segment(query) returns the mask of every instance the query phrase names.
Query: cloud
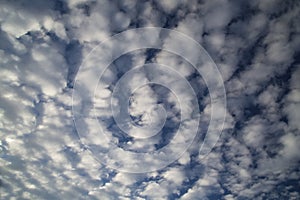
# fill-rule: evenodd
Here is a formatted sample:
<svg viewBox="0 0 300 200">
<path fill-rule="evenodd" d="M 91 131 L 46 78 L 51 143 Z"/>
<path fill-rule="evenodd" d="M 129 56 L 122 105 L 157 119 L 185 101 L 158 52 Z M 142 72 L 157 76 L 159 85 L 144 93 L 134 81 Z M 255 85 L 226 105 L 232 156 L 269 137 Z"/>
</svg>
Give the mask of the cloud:
<svg viewBox="0 0 300 200">
<path fill-rule="evenodd" d="M 66 2 L 56 1 L 44 3 L 35 0 L 30 2 L 18 1 L 2 1 L 0 8 L 0 131 L 0 189 L 2 198 L 55 199 L 217 199 L 252 199 L 269 198 L 278 199 L 299 199 L 299 156 L 297 152 L 300 143 L 299 134 L 299 109 L 300 101 L 299 82 L 300 76 L 299 63 L 299 4 L 293 1 L 281 2 L 275 0 L 243 2 L 231 1 L 151 1 L 124 1 L 120 2 L 79 0 Z M 199 152 L 213 110 L 219 120 L 223 110 L 219 103 L 212 108 L 212 99 L 220 93 L 210 93 L 208 83 L 212 83 L 211 90 L 219 88 L 212 77 L 219 77 L 208 62 L 195 49 L 194 43 L 185 42 L 184 38 L 175 42 L 174 35 L 161 32 L 140 37 L 133 34 L 125 35 L 123 44 L 119 41 L 106 42 L 106 54 L 111 48 L 113 57 L 125 49 L 133 49 L 139 44 L 157 45 L 166 48 L 172 48 L 186 56 L 188 60 L 167 51 L 143 49 L 128 53 L 114 60 L 99 80 L 99 74 L 108 60 L 101 60 L 102 55 L 93 55 L 86 59 L 97 45 L 113 35 L 128 29 L 148 26 L 164 27 L 184 33 L 200 43 L 218 66 L 226 89 L 227 100 L 226 119 L 222 136 L 210 154 L 203 158 Z M 110 98 L 118 80 L 135 67 L 152 62 L 162 63 L 173 69 L 165 71 L 147 67 L 130 77 L 120 88 L 133 93 L 128 104 L 129 116 L 138 126 L 130 126 L 128 134 L 124 134 L 113 117 L 111 106 L 125 101 L 122 95 L 117 96 L 116 101 L 111 103 Z M 163 107 L 168 117 L 160 134 L 145 140 L 128 136 L 136 134 L 147 135 L 150 129 L 140 127 L 151 124 L 151 131 L 159 126 L 163 120 L 160 111 Z M 167 167 L 151 172 L 138 174 L 121 172 L 104 165 L 119 166 L 132 166 L 142 170 L 160 166 L 162 162 L 169 163 Z M 74 126 L 72 106 L 82 109 L 74 113 L 90 116 Z M 190 147 L 182 152 L 187 141 L 191 141 L 192 132 L 199 127 L 199 131 Z M 80 78 L 79 87 L 80 95 L 72 97 L 75 80 Z M 94 67 L 95 71 L 91 71 L 83 76 L 80 72 L 83 63 L 89 68 Z M 156 85 L 140 85 L 150 80 L 166 84 L 168 88 Z M 203 73 L 197 73 L 188 61 L 199 64 Z M 92 148 L 85 145 L 89 138 L 96 144 Z M 136 152 L 151 152 L 146 156 L 136 156 Z M 109 149 L 112 143 L 117 151 L 102 152 Z M 155 151 L 160 151 L 163 160 L 157 159 Z M 217 139 L 214 135 L 207 138 L 208 143 Z M 99 161 L 94 154 L 98 152 L 103 160 Z M 99 136 L 99 124 L 103 129 L 103 135 Z M 212 132 L 221 124 L 215 122 Z M 191 87 L 187 87 L 182 79 L 187 80 Z M 182 153 L 178 160 L 170 159 Z M 95 97 L 93 103 L 89 102 L 90 97 Z M 90 87 L 98 83 L 98 88 Z M 183 118 L 183 126 L 178 125 Z M 179 130 L 182 134 L 174 135 Z M 162 148 L 169 145 L 168 150 Z M 197 106 L 200 112 L 196 114 Z"/>
</svg>

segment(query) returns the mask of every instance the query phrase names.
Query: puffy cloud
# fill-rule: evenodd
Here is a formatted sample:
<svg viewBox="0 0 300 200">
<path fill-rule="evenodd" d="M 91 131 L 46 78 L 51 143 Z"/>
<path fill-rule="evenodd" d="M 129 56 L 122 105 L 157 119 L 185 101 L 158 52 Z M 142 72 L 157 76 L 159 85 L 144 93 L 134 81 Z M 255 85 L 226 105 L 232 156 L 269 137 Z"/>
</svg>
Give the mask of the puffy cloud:
<svg viewBox="0 0 300 200">
<path fill-rule="evenodd" d="M 299 15 L 299 3 L 290 1 L 282 2 L 274 0 L 245 2 L 229 1 L 151 1 L 92 1 L 82 0 L 42 2 L 35 0 L 30 2 L 20 1 L 2 1 L 0 8 L 0 162 L 1 170 L 0 189 L 2 198 L 47 199 L 199 199 L 235 199 L 272 198 L 276 199 L 299 198 L 298 186 L 299 170 L 299 116 L 300 95 L 299 88 L 300 72 L 298 62 L 300 41 L 298 21 Z M 227 115 L 222 136 L 210 154 L 203 158 L 199 152 L 212 113 L 211 98 L 206 83 L 212 81 L 197 73 L 190 64 L 180 56 L 161 50 L 154 51 L 142 49 L 117 58 L 106 70 L 100 80 L 95 70 L 83 77 L 78 72 L 83 61 L 89 68 L 99 64 L 98 70 L 103 69 L 101 55 L 87 57 L 98 44 L 112 35 L 128 29 L 145 26 L 159 26 L 172 29 L 186 34 L 202 45 L 219 67 L 227 92 Z M 118 80 L 129 70 L 148 62 L 156 62 L 172 67 L 175 71 L 169 74 L 145 68 L 130 78 L 121 88 L 133 92 L 128 108 L 130 117 L 140 126 L 154 124 L 153 128 L 164 120 L 158 111 L 158 105 L 163 105 L 168 117 L 162 133 L 145 140 L 127 136 L 114 121 L 110 105 L 124 101 L 120 95 L 115 103 L 110 101 Z M 135 48 L 136 43 L 125 42 L 132 40 L 174 48 L 196 63 L 203 63 L 203 72 L 210 77 L 217 76 L 209 65 L 200 57 L 192 44 L 174 40 L 172 35 L 162 33 L 147 35 L 148 42 L 142 38 L 127 34 L 124 43 L 108 42 L 106 47 L 113 49 L 112 57 L 127 48 Z M 177 161 L 158 171 L 138 174 L 121 172 L 104 165 L 119 159 L 119 165 L 131 163 L 141 169 L 149 169 L 149 165 L 158 166 L 161 160 L 129 155 L 123 152 L 153 152 L 173 144 L 172 149 L 160 152 L 167 161 L 174 151 L 182 154 Z M 93 124 L 90 117 L 75 126 L 73 119 L 72 106 L 79 106 L 82 101 L 94 96 L 95 114 L 99 123 Z M 100 163 L 90 150 L 107 150 L 112 142 L 120 150 L 107 152 L 102 159 L 108 163 Z M 176 74 L 187 81 L 197 96 L 200 113 L 196 114 L 197 102 L 181 81 L 167 76 Z M 76 77 L 82 80 L 82 98 L 71 98 Z M 183 146 L 192 132 L 200 124 L 199 131 L 189 149 L 182 152 Z M 139 85 L 150 80 L 167 83 L 173 92 L 156 85 Z M 86 146 L 81 131 L 89 136 L 95 144 L 94 149 Z M 147 129 L 129 129 L 136 134 L 148 135 Z M 90 105 L 85 104 L 78 113 L 90 114 Z M 214 112 L 220 119 L 223 109 L 216 103 Z M 99 136 L 99 124 L 103 128 L 104 138 Z M 171 135 L 178 130 L 182 131 L 183 135 Z M 216 141 L 216 137 L 208 137 L 209 141 Z M 179 121 L 184 120 L 183 126 L 179 128 Z M 98 87 L 94 90 L 93 86 L 97 81 Z"/>
</svg>

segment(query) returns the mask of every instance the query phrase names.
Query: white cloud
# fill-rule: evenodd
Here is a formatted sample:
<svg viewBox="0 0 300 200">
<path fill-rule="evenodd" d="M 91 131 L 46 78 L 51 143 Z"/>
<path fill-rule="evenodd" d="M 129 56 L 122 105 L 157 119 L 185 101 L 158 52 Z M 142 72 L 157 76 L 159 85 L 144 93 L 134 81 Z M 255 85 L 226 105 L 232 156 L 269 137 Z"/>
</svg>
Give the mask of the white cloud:
<svg viewBox="0 0 300 200">
<path fill-rule="evenodd" d="M 244 128 L 243 133 L 244 133 L 243 137 L 245 144 L 255 148 L 261 148 L 264 142 L 264 138 L 267 131 L 265 128 L 267 125 L 265 121 L 264 123 L 264 120 L 260 118 L 252 118 Z"/>
<path fill-rule="evenodd" d="M 299 87 L 300 71 L 298 66 L 294 64 L 300 42 L 298 22 L 299 14 L 299 6 L 295 4 L 291 5 L 273 0 L 243 3 L 224 1 L 183 2 L 175 1 L 146 2 L 128 1 L 113 3 L 109 1 L 93 2 L 83 0 L 74 0 L 63 3 L 33 1 L 27 2 L 4 1 L 0 3 L 0 125 L 1 195 L 4 199 L 17 198 L 40 199 L 146 199 L 165 199 L 169 198 L 188 199 L 203 199 L 222 198 L 226 199 L 249 198 L 298 198 L 299 194 L 291 182 L 299 179 L 299 173 L 295 170 L 300 158 L 297 150 L 300 144 L 299 133 L 299 108 L 300 102 Z M 181 152 L 193 129 L 198 125 L 194 97 L 181 82 L 150 70 L 145 71 L 125 86 L 132 90 L 151 76 L 171 86 L 181 99 L 182 118 L 186 120 L 181 130 L 183 134 L 165 141 L 160 137 L 143 140 L 121 141 L 125 138 L 117 137 L 117 127 L 111 119 L 110 100 L 112 89 L 121 74 L 129 69 L 150 60 L 173 67 L 183 77 L 193 79 L 194 69 L 179 57 L 160 51 L 147 61 L 147 50 L 141 50 L 138 54 L 134 52 L 114 63 L 105 73 L 96 94 L 95 106 L 99 124 L 92 123 L 90 118 L 84 120 L 75 128 L 72 119 L 71 104 L 79 105 L 78 99 L 72 99 L 72 89 L 67 87 L 68 71 L 72 62 L 66 62 L 66 46 L 72 41 L 78 41 L 82 57 L 78 53 L 78 64 L 83 60 L 98 43 L 115 33 L 131 28 L 144 26 L 165 26 L 184 33 L 192 37 L 204 47 L 216 62 L 224 79 L 228 96 L 227 118 L 223 135 L 213 151 L 204 159 L 198 154 L 202 138 L 197 138 L 193 146 L 171 165 L 157 172 L 141 174 L 131 174 L 118 172 L 98 162 L 90 151 L 78 141 L 76 130 L 84 130 L 95 143 L 104 149 L 109 147 L 109 141 L 125 148 L 121 151 L 110 152 L 102 158 L 109 163 L 114 158 L 136 165 L 141 169 L 159 165 L 161 161 L 146 157 L 143 163 L 131 154 L 123 154 L 123 150 L 155 151 L 158 144 L 163 142 L 175 145 L 168 151 L 161 151 L 165 160 L 174 152 Z M 130 113 L 135 116 L 142 115 L 141 122 L 146 123 L 163 120 L 156 116 L 154 111 L 160 98 L 152 87 L 146 86 L 136 91 Z M 126 36 L 128 41 L 133 40 L 143 43 L 153 44 L 161 42 L 163 47 L 173 47 L 194 61 L 202 61 L 192 44 L 177 41 L 165 35 L 147 35 L 150 41 L 130 35 Z M 168 129 L 173 129 L 180 118 L 175 114 L 180 109 L 180 105 L 175 97 L 169 94 L 165 100 L 170 108 L 169 116 L 174 124 L 168 124 Z M 211 111 L 209 98 L 205 87 L 198 87 L 200 95 L 203 121 L 209 120 Z M 93 95 L 90 87 L 99 79 L 98 74 L 91 72 L 84 80 L 82 90 L 87 95 L 83 99 Z M 123 46 L 115 42 L 107 44 L 114 47 L 114 55 L 127 47 L 133 48 L 137 44 L 128 42 Z M 102 63 L 99 55 L 85 61 L 88 67 L 93 66 L 95 62 Z M 103 131 L 108 140 L 98 137 L 98 125 L 105 127 Z M 211 77 L 216 76 L 209 66 L 205 66 L 206 73 Z M 203 83 L 195 80 L 194 88 Z M 165 36 L 164 40 L 157 40 L 158 36 Z M 85 107 L 80 111 L 84 112 L 91 107 Z M 218 107 L 215 114 L 222 114 Z M 172 12 L 172 18 L 166 14 Z"/>
<path fill-rule="evenodd" d="M 298 130 L 300 130 L 299 122 L 300 118 L 299 110 L 300 108 L 300 100 L 299 81 L 299 76 L 300 72 L 299 68 L 297 68 L 291 78 L 290 82 L 290 86 L 291 90 L 287 96 L 286 97 L 284 110 L 289 120 L 289 126 L 290 124 L 291 128 L 295 128 Z"/>
<path fill-rule="evenodd" d="M 167 0 L 165 1 L 157 1 L 158 4 L 161 5 L 166 12 L 170 12 L 174 10 L 174 9 L 180 5 L 181 1 L 177 0 L 173 1 L 171 0 Z"/>
</svg>

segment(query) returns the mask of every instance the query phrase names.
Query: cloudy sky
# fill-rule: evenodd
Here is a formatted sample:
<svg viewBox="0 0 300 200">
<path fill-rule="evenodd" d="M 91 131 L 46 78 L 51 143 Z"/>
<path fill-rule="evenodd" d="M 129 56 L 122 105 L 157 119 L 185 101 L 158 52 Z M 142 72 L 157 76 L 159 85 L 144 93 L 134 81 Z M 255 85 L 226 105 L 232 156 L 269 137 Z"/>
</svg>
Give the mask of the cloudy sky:
<svg viewBox="0 0 300 200">
<path fill-rule="evenodd" d="M 124 200 L 161 199 L 195 200 L 200 199 L 300 199 L 300 23 L 300 2 L 296 0 L 255 0 L 251 1 L 227 0 L 178 0 L 152 1 L 124 0 L 117 1 L 95 0 L 44 1 L 36 0 L 0 0 L 0 199 L 120 199 Z"/>
</svg>

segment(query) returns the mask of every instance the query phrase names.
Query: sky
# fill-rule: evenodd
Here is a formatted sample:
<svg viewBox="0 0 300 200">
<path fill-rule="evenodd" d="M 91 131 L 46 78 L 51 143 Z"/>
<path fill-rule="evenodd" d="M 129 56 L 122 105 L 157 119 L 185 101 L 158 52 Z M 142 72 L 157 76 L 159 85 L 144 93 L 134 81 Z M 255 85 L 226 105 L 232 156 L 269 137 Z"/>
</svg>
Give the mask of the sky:
<svg viewBox="0 0 300 200">
<path fill-rule="evenodd" d="M 0 0 L 0 199 L 43 199 L 158 200 L 162 199 L 199 200 L 222 199 L 226 200 L 241 199 L 300 199 L 300 33 L 300 2 L 296 0 L 256 0 L 250 1 L 228 0 L 153 0 L 149 1 L 127 0 L 120 1 L 96 0 L 43 1 L 35 0 Z"/>
</svg>

